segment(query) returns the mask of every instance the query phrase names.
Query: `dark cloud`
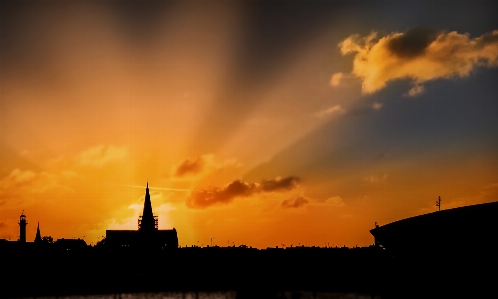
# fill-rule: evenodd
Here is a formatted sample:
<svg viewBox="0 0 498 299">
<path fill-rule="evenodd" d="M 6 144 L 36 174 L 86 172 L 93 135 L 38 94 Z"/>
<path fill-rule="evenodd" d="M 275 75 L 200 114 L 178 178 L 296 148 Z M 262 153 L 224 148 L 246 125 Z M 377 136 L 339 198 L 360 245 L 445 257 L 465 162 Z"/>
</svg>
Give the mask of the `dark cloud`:
<svg viewBox="0 0 498 299">
<path fill-rule="evenodd" d="M 282 202 L 282 206 L 285 208 L 299 208 L 309 203 L 308 199 L 303 196 L 298 196 L 298 197 L 285 200 Z"/>
<path fill-rule="evenodd" d="M 482 48 L 486 46 L 494 44 L 498 44 L 498 31 L 496 30 L 492 31 L 494 32 L 487 33 L 476 39 L 476 44 L 478 48 Z"/>
<path fill-rule="evenodd" d="M 291 177 L 282 178 L 278 178 L 271 180 L 263 180 L 261 184 L 261 189 L 266 192 L 281 191 L 290 190 L 298 186 L 298 184 L 300 180 L 299 178 L 294 176 L 289 176 Z"/>
<path fill-rule="evenodd" d="M 188 159 L 184 161 L 176 168 L 175 173 L 176 176 L 180 177 L 191 174 L 191 175 L 195 175 L 202 172 L 206 163 L 203 157 L 199 157 L 194 160 L 192 160 L 192 161 Z"/>
<path fill-rule="evenodd" d="M 225 204 L 229 203 L 236 197 L 245 197 L 249 196 L 254 193 L 257 188 L 256 184 L 251 184 L 238 180 L 237 180 L 222 188 L 218 188 L 199 190 L 194 190 L 187 199 L 186 203 L 188 207 L 193 208 L 202 209 L 210 206 L 216 204 Z"/>
<path fill-rule="evenodd" d="M 110 13 L 113 19 L 117 21 L 116 28 L 119 34 L 125 37 L 126 40 L 131 43 L 142 44 L 158 38 L 162 34 L 161 29 L 165 20 L 171 19 L 171 16 L 182 2 L 176 1 L 122 1 L 118 2 L 112 1 L 100 3 L 99 8 L 104 9 Z"/>
<path fill-rule="evenodd" d="M 174 167 L 172 175 L 178 178 L 183 177 L 193 177 L 210 174 L 214 171 L 219 171 L 226 168 L 235 168 L 240 167 L 240 163 L 239 163 L 234 159 L 229 159 L 222 161 L 217 161 L 212 154 L 206 154 L 193 159 L 187 159 L 182 162 L 178 165 Z"/>
<path fill-rule="evenodd" d="M 388 49 L 397 56 L 401 58 L 413 58 L 424 54 L 425 50 L 429 44 L 435 40 L 440 32 L 436 29 L 425 27 L 417 27 L 407 31 L 403 34 L 391 39 L 387 44 Z"/>
<path fill-rule="evenodd" d="M 6 228 L 8 226 L 5 222 L 1 221 L 0 224 L 0 230 L 2 230 Z"/>
<path fill-rule="evenodd" d="M 233 201 L 234 198 L 239 197 L 248 197 L 257 193 L 276 192 L 285 192 L 298 187 L 299 178 L 292 176 L 284 178 L 277 178 L 273 180 L 263 180 L 261 184 L 250 183 L 239 180 L 234 181 L 222 188 L 217 188 L 194 190 L 187 199 L 186 204 L 188 207 L 198 209 L 203 209 L 212 205 L 219 204 L 227 204 Z"/>
</svg>

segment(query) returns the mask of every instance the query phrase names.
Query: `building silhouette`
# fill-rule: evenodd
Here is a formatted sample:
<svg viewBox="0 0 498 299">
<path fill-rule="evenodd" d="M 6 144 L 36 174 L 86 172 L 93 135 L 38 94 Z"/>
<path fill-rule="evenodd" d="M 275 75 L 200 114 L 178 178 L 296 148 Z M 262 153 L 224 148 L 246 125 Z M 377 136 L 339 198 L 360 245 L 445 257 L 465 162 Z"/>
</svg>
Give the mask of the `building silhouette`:
<svg viewBox="0 0 498 299">
<path fill-rule="evenodd" d="M 397 258 L 403 258 L 412 259 L 423 258 L 424 260 L 458 259 L 471 256 L 483 258 L 490 258 L 496 256 L 494 244 L 498 227 L 498 202 L 490 202 L 444 210 L 400 220 L 370 230 L 375 239 L 375 244 L 384 248 Z"/>
<path fill-rule="evenodd" d="M 48 248 L 45 246 L 52 244 L 52 237 L 48 236 L 42 237 L 41 235 L 40 224 L 38 221 L 36 233 L 35 237 L 33 241 L 27 241 L 26 231 L 26 227 L 28 223 L 27 218 L 23 210 L 20 216 L 19 225 L 19 237 L 16 241 L 12 241 L 4 239 L 0 239 L 0 250 L 9 248 L 15 250 L 20 250 L 18 249 L 27 250 L 39 250 L 43 248 Z"/>
<path fill-rule="evenodd" d="M 36 243 L 41 243 L 43 242 L 42 239 L 40 231 L 40 225 L 38 221 L 38 223 L 36 235 L 34 241 Z"/>
<path fill-rule="evenodd" d="M 174 228 L 170 230 L 158 230 L 158 217 L 153 215 L 153 214 L 148 185 L 147 182 L 144 204 L 143 212 L 138 221 L 138 230 L 106 230 L 106 234 L 105 243 L 106 247 L 114 248 L 119 247 L 144 248 L 154 248 L 159 249 L 174 248 L 178 248 L 178 239 L 176 229 Z"/>
<path fill-rule="evenodd" d="M 74 238 L 70 239 L 60 238 L 62 239 L 57 239 L 53 244 L 55 249 L 60 250 L 66 251 L 73 250 L 83 250 L 89 248 L 84 240 L 79 238 L 75 239 Z"/>
<path fill-rule="evenodd" d="M 26 227 L 28 223 L 24 214 L 24 211 L 23 211 L 20 217 L 19 224 L 18 222 L 20 229 L 19 242 L 24 243 L 26 243 Z"/>
</svg>

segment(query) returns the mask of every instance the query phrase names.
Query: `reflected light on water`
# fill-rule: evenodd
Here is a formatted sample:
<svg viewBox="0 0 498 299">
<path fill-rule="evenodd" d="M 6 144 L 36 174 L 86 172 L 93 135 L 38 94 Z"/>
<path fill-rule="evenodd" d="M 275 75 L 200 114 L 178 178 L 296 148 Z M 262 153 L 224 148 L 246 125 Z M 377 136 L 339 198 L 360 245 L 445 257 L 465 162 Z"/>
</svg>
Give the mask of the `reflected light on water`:
<svg viewBox="0 0 498 299">
<path fill-rule="evenodd" d="M 380 296 L 374 296 L 366 294 L 352 293 L 315 292 L 293 292 L 289 291 L 279 292 L 272 294 L 265 293 L 260 296 L 256 294 L 250 294 L 250 295 L 233 291 L 226 292 L 165 292 L 118 294 L 92 295 L 79 295 L 63 296 L 41 297 L 36 297 L 39 299 L 243 299 L 241 298 L 247 299 L 252 298 L 257 299 L 261 297 L 267 298 L 284 299 L 292 299 L 296 298 L 303 299 L 380 299 Z"/>
</svg>

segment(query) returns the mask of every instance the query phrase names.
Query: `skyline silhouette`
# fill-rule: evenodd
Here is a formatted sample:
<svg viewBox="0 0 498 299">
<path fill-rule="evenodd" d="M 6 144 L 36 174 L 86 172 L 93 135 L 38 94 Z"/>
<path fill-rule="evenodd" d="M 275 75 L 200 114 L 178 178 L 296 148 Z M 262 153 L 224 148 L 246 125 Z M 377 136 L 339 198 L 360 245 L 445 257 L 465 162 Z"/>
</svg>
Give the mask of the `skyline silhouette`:
<svg viewBox="0 0 498 299">
<path fill-rule="evenodd" d="M 175 227 L 170 230 L 158 230 L 158 216 L 154 216 L 149 191 L 149 186 L 147 181 L 145 189 L 145 194 L 142 214 L 138 218 L 138 230 L 106 230 L 106 236 L 99 240 L 95 245 L 106 243 L 106 246 L 115 246 L 120 247 L 139 246 L 139 243 L 149 243 L 160 242 L 155 245 L 159 248 L 173 247 L 174 248 L 182 247 L 179 243 Z M 18 222 L 19 226 L 19 237 L 17 241 L 20 243 L 26 243 L 26 227 L 28 223 L 27 218 L 23 210 Z M 40 222 L 37 223 L 36 235 L 34 239 L 34 243 L 53 243 L 53 238 L 50 236 L 44 236 L 42 239 L 40 228 Z M 205 247 L 203 243 L 199 246 L 199 242 L 196 244 L 184 245 L 183 247 Z M 441 197 L 439 196 L 435 206 L 441 211 Z M 325 248 L 338 248 L 337 244 L 330 246 L 330 242 L 326 242 Z M 206 247 L 212 247 L 214 236 L 209 236 L 210 244 Z M 230 243 L 227 239 L 227 247 L 236 247 L 235 242 Z M 247 248 L 246 243 L 237 244 L 237 247 Z M 320 244 L 312 244 L 308 246 L 320 248 Z M 376 240 L 374 240 L 374 245 L 379 247 L 380 243 Z M 373 227 L 378 228 L 380 227 L 376 221 Z M 305 247 L 299 243 L 294 247 Z M 281 248 L 286 248 L 285 244 L 281 243 Z M 291 244 L 287 247 L 293 248 L 295 244 Z M 0 241 L 12 241 L 8 240 L 0 238 Z M 154 189 L 165 189 L 163 188 L 151 188 Z M 158 238 L 157 242 L 152 240 Z M 93 243 L 88 245 L 93 247 Z M 215 247 L 221 247 L 216 244 Z M 278 244 L 275 248 L 279 248 Z M 344 244 L 343 248 L 347 248 Z M 414 217 L 419 219 L 419 216 Z M 359 247 L 356 244 L 355 248 Z M 58 240 L 65 240 L 63 238 Z M 71 239 L 75 239 L 73 236 Z M 249 248 L 253 248 L 251 245 Z M 142 235 L 142 237 L 137 236 Z"/>
<path fill-rule="evenodd" d="M 176 230 L 158 230 L 152 210 L 147 186 L 143 214 L 135 231 L 106 231 L 106 237 L 94 246 L 88 246 L 83 239 L 58 239 L 54 242 L 46 237 L 41 238 L 39 224 L 34 242 L 0 240 L 0 254 L 10 257 L 3 262 L 2 281 L 6 282 L 1 292 L 8 297 L 89 295 L 94 294 L 150 293 L 177 292 L 185 296 L 185 292 L 213 292 L 235 291 L 238 298 L 282 298 L 282 293 L 290 291 L 296 296 L 304 292 L 366 294 L 374 298 L 417 298 L 421 296 L 429 298 L 458 294 L 489 294 L 493 289 L 493 275 L 489 275 L 482 269 L 498 265 L 493 239 L 498 227 L 498 202 L 449 209 L 400 220 L 383 226 L 376 226 L 370 231 L 375 238 L 375 244 L 367 247 L 293 246 L 259 249 L 246 246 L 234 246 L 178 247 Z M 19 227 L 21 231 L 27 225 L 24 213 L 20 216 Z M 49 260 L 51 266 L 43 268 L 43 276 L 38 270 Z M 437 287 L 429 286 L 425 282 L 434 280 L 438 283 Z M 25 273 L 36 273 L 36 275 L 21 276 Z"/>
<path fill-rule="evenodd" d="M 481 242 L 485 242 L 498 226 L 493 219 L 498 210 L 498 202 L 494 202 L 448 209 L 441 212 L 441 196 L 436 202 L 437 211 L 400 220 L 380 226 L 376 221 L 370 232 L 374 238 L 373 246 L 386 250 L 389 255 L 419 255 L 423 257 L 428 257 L 422 248 L 427 247 L 424 243 L 433 244 L 428 248 L 441 247 L 447 247 L 453 250 L 458 247 L 467 255 Z M 164 250 L 182 247 L 179 241 L 176 229 L 162 230 L 158 229 L 159 218 L 154 215 L 150 198 L 148 181 L 146 185 L 142 214 L 138 218 L 138 225 L 137 230 L 106 230 L 106 234 L 94 246 L 114 250 L 120 250 L 127 248 L 146 250 Z M 19 231 L 18 246 L 27 242 L 26 235 L 27 218 L 23 211 L 19 219 Z M 50 236 L 41 236 L 39 221 L 33 244 L 52 244 L 54 239 Z M 300 244 L 287 246 L 281 242 L 281 246 L 267 247 L 268 249 L 305 248 L 303 247 L 322 248 L 318 243 L 308 246 Z M 227 248 L 254 248 L 245 244 L 239 245 L 227 240 Z M 202 248 L 205 244 L 198 244 L 184 245 L 183 248 Z M 345 246 L 338 247 L 327 242 L 323 248 L 349 248 Z M 466 245 L 458 245 L 460 238 L 468 240 L 474 239 Z M 213 247 L 214 236 L 209 236 L 210 242 L 206 247 Z M 59 245 L 70 240 L 76 240 L 74 238 L 68 239 L 58 239 Z M 0 239 L 4 244 L 10 243 L 15 245 L 15 241 Z M 76 241 L 82 241 L 87 246 L 83 239 L 77 238 Z M 221 248 L 215 244 L 214 248 Z M 358 248 L 357 244 L 354 248 Z"/>
</svg>

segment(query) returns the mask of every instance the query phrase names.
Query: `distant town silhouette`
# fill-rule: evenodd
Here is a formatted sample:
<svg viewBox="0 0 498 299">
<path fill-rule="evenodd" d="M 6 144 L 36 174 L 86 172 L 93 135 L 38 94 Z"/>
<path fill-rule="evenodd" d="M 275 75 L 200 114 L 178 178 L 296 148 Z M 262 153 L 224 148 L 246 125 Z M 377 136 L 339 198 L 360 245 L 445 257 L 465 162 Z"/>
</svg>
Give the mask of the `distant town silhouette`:
<svg viewBox="0 0 498 299">
<path fill-rule="evenodd" d="M 42 236 L 39 222 L 34 242 L 26 241 L 27 217 L 23 210 L 19 220 L 19 241 L 0 240 L 0 251 L 3 259 L 1 280 L 6 285 L 1 289 L 7 297 L 136 292 L 181 291 L 206 291 L 237 290 L 237 298 L 276 298 L 286 290 L 357 292 L 388 298 L 411 297 L 438 297 L 454 292 L 469 292 L 473 294 L 489 290 L 497 275 L 484 275 L 483 268 L 494 269 L 498 265 L 495 240 L 498 229 L 498 202 L 441 210 L 441 197 L 436 203 L 438 211 L 380 226 L 376 223 L 370 232 L 374 237 L 373 245 L 365 247 L 295 246 L 258 249 L 247 246 L 197 246 L 179 247 L 177 229 L 158 230 L 158 217 L 154 216 L 147 182 L 143 211 L 137 222 L 138 230 L 107 230 L 104 238 L 91 247 L 81 238 L 63 238 L 54 241 L 50 236 Z"/>
</svg>

